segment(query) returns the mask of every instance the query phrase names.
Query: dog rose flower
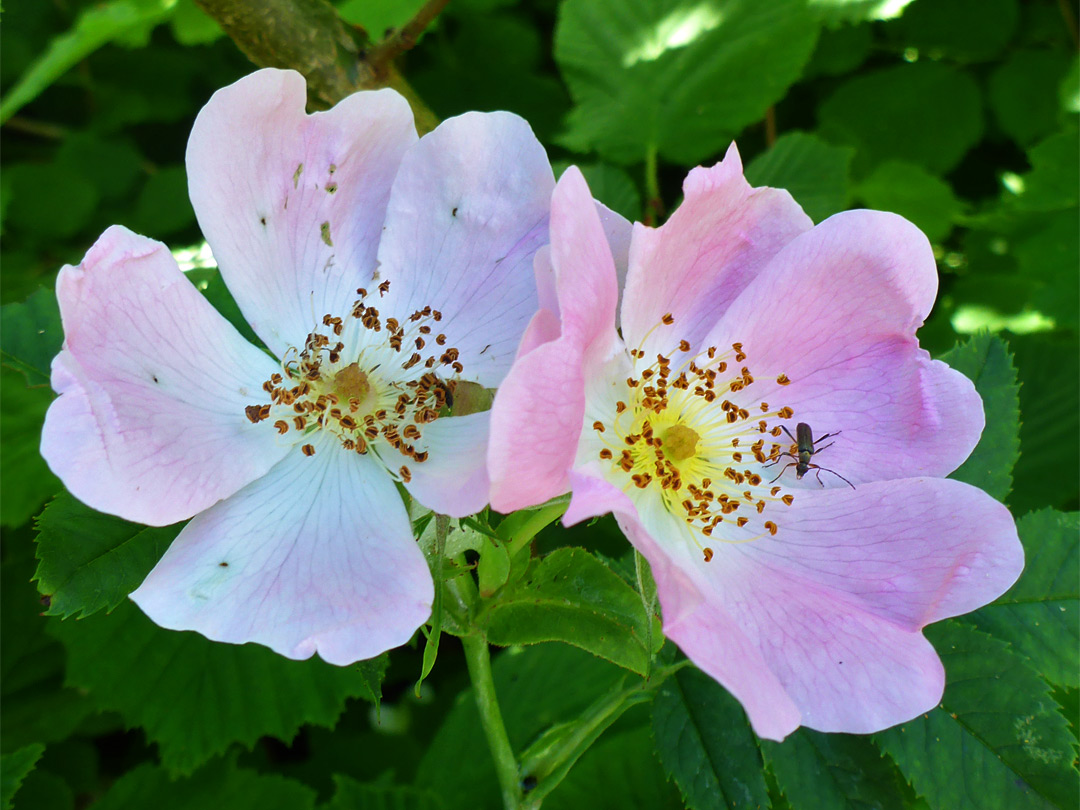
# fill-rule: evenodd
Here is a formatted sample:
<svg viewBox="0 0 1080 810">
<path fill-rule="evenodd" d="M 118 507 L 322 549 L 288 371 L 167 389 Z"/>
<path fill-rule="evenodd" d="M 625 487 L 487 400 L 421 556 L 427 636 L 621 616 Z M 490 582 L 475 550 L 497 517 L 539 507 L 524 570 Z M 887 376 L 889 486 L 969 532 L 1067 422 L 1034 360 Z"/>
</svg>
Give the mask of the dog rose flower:
<svg viewBox="0 0 1080 810">
<path fill-rule="evenodd" d="M 915 334 L 934 302 L 938 281 L 930 244 L 914 226 L 896 215 L 872 211 L 842 212 L 815 227 L 785 191 L 748 186 L 734 146 L 720 165 L 692 170 L 684 185 L 685 201 L 662 228 L 635 225 L 621 307 L 612 258 L 580 172 L 568 169 L 553 193 L 550 249 L 538 253 L 538 269 L 554 275 L 493 406 L 489 456 L 493 507 L 506 512 L 572 491 L 565 524 L 613 511 L 625 535 L 652 565 L 666 633 L 695 663 L 739 698 L 759 736 L 779 740 L 801 725 L 829 732 L 868 733 L 909 719 L 937 705 L 945 683 L 941 661 L 920 631 L 926 624 L 979 608 L 1006 590 L 1020 574 L 1024 555 L 1007 509 L 977 488 L 944 478 L 971 453 L 985 425 L 981 401 L 970 381 L 919 348 Z M 801 422 L 817 435 L 835 434 L 801 460 L 793 439 Z"/>
<path fill-rule="evenodd" d="M 538 302 L 532 256 L 548 239 L 548 214 L 554 179 L 544 150 L 523 120 L 509 113 L 465 114 L 418 140 L 408 103 L 392 90 L 356 93 L 327 112 L 305 115 L 305 82 L 296 72 L 263 69 L 216 93 L 195 122 L 186 156 L 192 203 L 225 282 L 268 353 L 248 343 L 188 282 L 164 246 L 117 226 L 106 231 L 78 266 L 63 267 L 56 283 L 66 340 L 52 366 L 56 398 L 45 422 L 41 453 L 75 496 L 98 510 L 155 526 L 193 518 L 131 598 L 161 627 L 197 630 L 215 641 L 262 643 L 291 658 L 319 655 L 336 665 L 364 659 L 405 642 L 430 613 L 434 587 L 395 482 L 429 508 L 455 516 L 470 514 L 487 503 L 486 445 L 489 413 L 447 416 L 455 388 L 466 383 L 492 389 L 501 381 Z"/>
</svg>

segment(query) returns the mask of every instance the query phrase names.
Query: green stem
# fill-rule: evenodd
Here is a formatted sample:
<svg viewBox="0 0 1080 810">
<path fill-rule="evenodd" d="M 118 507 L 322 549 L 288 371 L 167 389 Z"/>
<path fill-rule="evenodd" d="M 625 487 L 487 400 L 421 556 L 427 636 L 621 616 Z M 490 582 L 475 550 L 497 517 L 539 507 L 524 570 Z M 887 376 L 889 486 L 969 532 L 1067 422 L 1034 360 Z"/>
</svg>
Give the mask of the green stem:
<svg viewBox="0 0 1080 810">
<path fill-rule="evenodd" d="M 654 143 L 650 143 L 647 148 L 645 159 L 645 178 L 646 198 L 645 224 L 650 225 L 658 224 L 663 215 L 663 203 L 659 187 L 658 168 L 658 146 Z"/>
<path fill-rule="evenodd" d="M 522 796 L 519 783 L 517 763 L 503 721 L 495 692 L 487 640 L 481 634 L 471 634 L 462 637 L 467 666 L 482 724 L 494 760 L 502 794 L 505 810 L 518 810 L 521 806 Z"/>
</svg>

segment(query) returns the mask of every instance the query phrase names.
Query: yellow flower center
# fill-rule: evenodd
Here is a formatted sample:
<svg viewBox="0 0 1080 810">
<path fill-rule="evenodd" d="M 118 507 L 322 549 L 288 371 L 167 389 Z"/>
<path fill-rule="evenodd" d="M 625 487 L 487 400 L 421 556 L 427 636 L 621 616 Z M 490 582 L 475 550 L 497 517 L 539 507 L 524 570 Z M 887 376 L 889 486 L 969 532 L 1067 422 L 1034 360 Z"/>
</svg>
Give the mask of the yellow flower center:
<svg viewBox="0 0 1080 810">
<path fill-rule="evenodd" d="M 280 435 L 294 433 L 299 441 L 318 431 L 327 430 L 336 436 L 344 449 L 362 454 L 373 451 L 393 470 L 388 458 L 394 451 L 404 457 L 395 474 L 405 483 L 412 479 L 409 464 L 424 463 L 429 453 L 421 449 L 422 427 L 443 415 L 450 405 L 463 368 L 457 348 L 447 347 L 448 337 L 431 326 L 442 320 L 442 314 L 429 306 L 413 313 L 404 324 L 392 317 L 382 318 L 377 308 L 365 303 L 367 291 L 361 288 L 348 319 L 354 320 L 356 349 L 350 354 L 340 338 L 346 330 L 346 320 L 329 314 L 321 319 L 324 330 L 316 329 L 308 335 L 303 348 L 287 350 L 280 370 L 262 385 L 271 402 L 247 406 L 245 413 L 254 424 L 269 420 Z M 305 455 L 315 455 L 315 445 L 306 442 L 301 448 Z M 379 285 L 380 296 L 387 292 L 389 281 Z"/>
</svg>

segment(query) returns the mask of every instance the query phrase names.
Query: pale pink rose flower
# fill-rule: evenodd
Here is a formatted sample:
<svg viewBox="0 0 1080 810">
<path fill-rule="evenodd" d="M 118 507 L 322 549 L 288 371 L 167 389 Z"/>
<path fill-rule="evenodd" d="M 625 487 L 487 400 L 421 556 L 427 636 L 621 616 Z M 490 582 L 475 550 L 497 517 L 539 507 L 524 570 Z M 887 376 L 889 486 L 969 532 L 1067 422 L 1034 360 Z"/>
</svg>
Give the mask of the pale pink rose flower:
<svg viewBox="0 0 1080 810">
<path fill-rule="evenodd" d="M 295 659 L 319 655 L 335 665 L 366 658 L 406 642 L 430 614 L 434 587 L 395 481 L 426 507 L 457 517 L 484 507 L 489 487 L 485 458 L 489 413 L 435 418 L 456 380 L 491 388 L 500 384 L 538 301 L 532 256 L 548 239 L 548 214 L 554 179 L 544 150 L 524 120 L 508 113 L 468 114 L 449 120 L 418 141 L 409 105 L 393 90 L 356 93 L 326 112 L 305 115 L 306 83 L 297 72 L 263 69 L 216 93 L 197 118 L 186 152 L 190 194 L 198 219 L 240 310 L 274 357 L 246 342 L 181 273 L 165 246 L 116 226 L 106 231 L 78 266 L 65 266 L 56 282 L 66 341 L 52 368 L 56 398 L 47 415 L 41 452 L 72 494 L 94 508 L 142 523 L 163 525 L 194 517 L 132 597 L 157 624 L 232 643 L 257 642 Z"/>
<path fill-rule="evenodd" d="M 923 234 L 899 216 L 873 211 L 845 211 L 815 226 L 785 191 L 748 186 L 734 145 L 721 164 L 691 171 L 684 185 L 685 201 L 662 228 L 635 225 L 618 325 L 616 272 L 579 171 L 568 169 L 553 193 L 550 249 L 537 253 L 538 272 L 554 274 L 511 369 L 495 397 L 489 450 L 493 508 L 510 511 L 571 491 L 565 524 L 613 511 L 624 533 L 652 566 L 668 638 L 740 700 L 759 736 L 779 740 L 802 724 L 825 732 L 869 733 L 909 719 L 936 706 L 945 686 L 941 661 L 920 631 L 926 624 L 973 610 L 1004 592 L 1020 574 L 1024 555 L 1008 510 L 976 487 L 945 479 L 974 449 L 985 423 L 980 399 L 971 382 L 919 348 L 915 334 L 934 302 L 938 282 L 931 248 Z M 809 462 L 801 479 L 789 453 L 800 421 L 826 439 Z"/>
</svg>

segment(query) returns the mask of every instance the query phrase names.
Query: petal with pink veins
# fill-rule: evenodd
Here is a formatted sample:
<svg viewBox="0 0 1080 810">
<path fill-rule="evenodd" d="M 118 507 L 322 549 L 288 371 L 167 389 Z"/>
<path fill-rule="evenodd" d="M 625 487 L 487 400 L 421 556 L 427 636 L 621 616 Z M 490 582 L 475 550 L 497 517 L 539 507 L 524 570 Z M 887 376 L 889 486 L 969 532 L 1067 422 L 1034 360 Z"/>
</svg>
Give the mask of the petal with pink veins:
<svg viewBox="0 0 1080 810">
<path fill-rule="evenodd" d="M 548 239 L 548 214 L 554 179 L 545 151 L 523 119 L 507 112 L 469 113 L 443 122 L 408 152 L 395 179 L 379 254 L 379 279 L 390 280 L 390 287 L 379 308 L 403 320 L 415 311 L 430 306 L 444 315 L 438 327 L 448 336 L 448 345 L 458 349 L 466 378 L 490 388 L 498 385 L 512 361 L 522 335 L 538 304 L 532 257 Z"/>
<path fill-rule="evenodd" d="M 934 478 L 914 478 L 864 484 L 854 491 L 848 488 L 813 491 L 797 495 L 791 506 L 772 513 L 779 526 L 778 535 L 737 546 L 718 545 L 715 559 L 701 570 L 708 575 L 716 562 L 722 571 L 727 558 L 747 557 L 758 566 L 757 576 L 789 580 L 795 588 L 820 589 L 907 630 L 918 630 L 930 623 L 974 610 L 996 599 L 1017 580 L 1025 560 L 1013 518 L 1007 508 L 981 490 L 961 482 Z"/>
<path fill-rule="evenodd" d="M 927 238 L 913 225 L 897 215 L 873 211 L 848 211 L 832 217 L 789 244 L 738 298 L 703 344 L 721 347 L 740 342 L 748 356 L 746 362 L 755 379 L 754 397 L 795 410 L 794 422 L 807 422 L 816 434 L 843 432 L 827 452 L 813 461 L 855 482 L 926 475 L 944 476 L 959 466 L 975 446 L 984 424 L 981 401 L 971 382 L 919 348 L 915 332 L 930 311 L 937 289 L 936 264 Z M 845 486 L 842 482 L 823 474 L 823 484 Z M 783 373 L 792 383 L 782 387 L 774 382 Z M 801 485 L 819 486 L 806 477 Z"/>
<path fill-rule="evenodd" d="M 486 466 L 490 412 L 486 411 L 459 416 L 442 417 L 424 426 L 421 440 L 417 442 L 417 448 L 429 452 L 428 458 L 422 463 L 406 461 L 412 479 L 404 485 L 417 501 L 435 512 L 459 518 L 479 512 L 487 504 L 490 484 Z"/>
<path fill-rule="evenodd" d="M 265 398 L 260 384 L 278 369 L 277 363 L 247 342 L 205 299 L 182 274 L 165 246 L 114 225 L 101 236 L 78 267 L 64 266 L 56 283 L 65 336 L 64 350 L 54 359 L 52 385 L 59 395 L 49 408 L 42 436 L 41 453 L 72 494 L 95 509 L 149 525 L 164 525 L 185 519 L 225 498 L 265 473 L 287 453 L 267 426 L 251 424 L 244 408 Z"/>
<path fill-rule="evenodd" d="M 409 103 L 390 89 L 353 93 L 328 111 L 305 114 L 307 96 L 304 78 L 294 71 L 262 69 L 215 93 L 197 117 L 188 143 L 187 162 L 190 195 L 200 226 L 220 265 L 222 276 L 253 329 L 279 358 L 289 346 L 301 348 L 310 330 L 328 313 L 342 318 L 350 311 L 358 286 L 368 283 L 375 268 L 377 250 L 392 183 L 403 155 L 417 139 Z"/>
<path fill-rule="evenodd" d="M 434 588 L 426 561 L 414 540 L 406 511 L 391 478 L 372 456 L 342 451 L 331 438 L 318 442 L 312 458 L 295 450 L 261 479 L 191 520 L 132 598 L 154 622 L 169 629 L 194 630 L 215 641 L 262 644 L 289 658 L 304 659 L 316 653 L 331 664 L 344 665 L 372 657 L 406 642 L 430 614 Z"/>
<path fill-rule="evenodd" d="M 858 492 L 836 490 L 800 495 L 780 514 L 778 534 L 748 543 L 724 544 L 721 533 L 689 543 L 683 526 L 645 493 L 634 500 L 642 518 L 619 517 L 625 532 L 652 564 L 663 609 L 665 633 L 699 666 L 734 692 L 746 708 L 760 735 L 759 720 L 733 684 L 731 668 L 757 671 L 763 682 L 773 676 L 799 710 L 802 725 L 829 732 L 870 733 L 909 719 L 937 705 L 945 681 L 941 663 L 919 631 L 928 623 L 973 610 L 995 599 L 1015 582 L 1023 566 L 1023 554 L 1012 518 L 1004 507 L 976 488 L 943 479 L 913 479 L 863 485 Z M 706 563 L 696 545 L 707 544 L 715 553 Z"/>
<path fill-rule="evenodd" d="M 621 316 L 623 333 L 628 343 L 635 346 L 666 313 L 673 313 L 679 338 L 696 344 L 711 328 L 743 290 L 757 276 L 777 252 L 797 236 L 809 230 L 813 224 L 786 190 L 750 187 L 743 175 L 741 159 L 733 143 L 723 161 L 711 168 L 694 168 L 684 181 L 684 201 L 663 226 L 655 229 L 635 224 Z M 666 352 L 672 347 L 664 345 L 657 349 Z"/>
</svg>

